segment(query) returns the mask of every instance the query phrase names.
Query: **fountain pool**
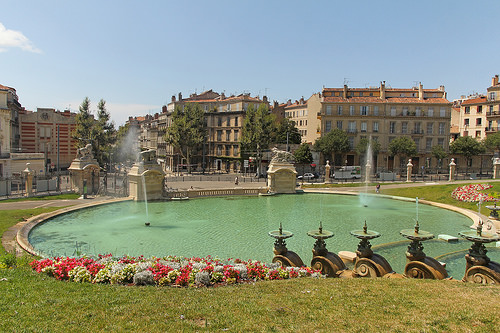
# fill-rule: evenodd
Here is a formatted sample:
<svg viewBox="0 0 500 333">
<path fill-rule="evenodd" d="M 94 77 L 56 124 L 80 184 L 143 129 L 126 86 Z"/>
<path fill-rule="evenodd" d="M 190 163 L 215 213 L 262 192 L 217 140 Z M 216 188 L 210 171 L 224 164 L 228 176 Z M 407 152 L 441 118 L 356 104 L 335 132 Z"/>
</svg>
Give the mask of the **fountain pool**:
<svg viewBox="0 0 500 333">
<path fill-rule="evenodd" d="M 203 257 L 209 255 L 225 258 L 255 259 L 270 262 L 273 256 L 273 241 L 268 235 L 269 231 L 277 229 L 281 221 L 284 229 L 292 231 L 295 236 L 287 240 L 287 248 L 299 254 L 306 265 L 311 262 L 313 242 L 306 232 L 317 228 L 321 220 L 324 228 L 334 232 L 335 236 L 326 241 L 328 250 L 336 253 L 341 250 L 356 251 L 358 240 L 350 235 L 350 231 L 360 229 L 366 219 L 369 229 L 379 231 L 382 236 L 372 241 L 374 251 L 386 257 L 395 271 L 403 273 L 405 262 L 405 252 L 409 242 L 399 235 L 400 230 L 413 228 L 415 221 L 415 203 L 372 196 L 367 207 L 362 204 L 357 196 L 309 193 L 295 195 L 216 197 L 182 201 L 148 202 L 149 227 L 145 227 L 146 216 L 145 203 L 131 201 L 87 208 L 57 216 L 34 228 L 29 235 L 29 241 L 38 252 L 45 256 L 71 256 L 85 254 L 93 255 L 111 253 L 118 256 L 125 255 L 163 256 L 170 255 Z M 420 227 L 436 235 L 441 234 L 457 235 L 460 231 L 468 229 L 472 223 L 470 219 L 458 213 L 426 205 L 418 205 Z M 464 251 L 470 247 L 470 242 L 463 240 L 455 243 L 434 240 L 423 243 L 426 255 L 434 257 L 462 250 L 461 255 L 448 257 L 459 263 L 450 265 L 449 275 L 461 279 L 465 269 Z M 488 254 L 493 261 L 500 261 L 500 251 L 490 246 Z"/>
</svg>

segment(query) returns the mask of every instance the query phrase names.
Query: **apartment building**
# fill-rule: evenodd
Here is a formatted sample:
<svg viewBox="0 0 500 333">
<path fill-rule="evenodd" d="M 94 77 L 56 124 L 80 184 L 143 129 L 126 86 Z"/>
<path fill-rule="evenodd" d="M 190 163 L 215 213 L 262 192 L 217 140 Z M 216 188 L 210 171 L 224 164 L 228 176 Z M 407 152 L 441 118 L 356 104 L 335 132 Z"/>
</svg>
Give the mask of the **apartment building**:
<svg viewBox="0 0 500 333">
<path fill-rule="evenodd" d="M 261 103 L 269 104 L 266 95 L 261 99 L 258 97 L 253 97 L 248 94 L 233 95 L 226 97 L 224 93 L 220 94 L 211 90 L 199 94 L 193 93 L 187 98 L 183 98 L 180 92 L 177 98 L 173 95 L 170 103 L 162 108 L 161 120 L 161 128 L 166 130 L 171 125 L 171 115 L 176 107 L 182 107 L 188 103 L 194 103 L 199 104 L 205 113 L 207 128 L 207 134 L 206 141 L 202 150 L 194 157 L 192 162 L 195 168 L 206 170 L 224 171 L 226 172 L 240 170 L 242 165 L 240 165 L 241 159 L 240 140 L 243 122 L 245 115 L 247 109 L 251 106 L 257 109 Z M 185 163 L 179 153 L 170 146 L 165 143 L 166 148 L 165 160 L 166 170 L 175 171 L 181 168 L 185 167 Z"/>
<path fill-rule="evenodd" d="M 334 128 L 345 130 L 348 134 L 351 151 L 344 155 L 335 157 L 335 165 L 360 165 L 360 157 L 355 152 L 355 148 L 362 138 L 370 138 L 379 142 L 381 149 L 374 162 L 378 171 L 395 170 L 404 167 L 407 161 L 389 155 L 388 150 L 389 143 L 396 138 L 402 136 L 411 137 L 417 146 L 417 155 L 412 157 L 413 168 L 416 173 L 421 166 L 430 167 L 436 167 L 438 163 L 431 155 L 432 146 L 441 145 L 447 152 L 449 147 L 451 103 L 447 100 L 444 86 L 434 89 L 424 89 L 422 84 L 412 88 L 405 89 L 386 87 L 385 81 L 380 83 L 380 87 L 360 88 L 351 88 L 346 85 L 342 88 L 323 88 L 321 95 L 321 106 L 317 113 L 320 119 L 320 134 L 324 135 Z"/>
<path fill-rule="evenodd" d="M 73 113 L 68 110 L 60 111 L 50 108 L 37 108 L 36 112 L 24 110 L 19 112 L 19 123 L 21 136 L 20 141 L 21 153 L 39 153 L 43 154 L 45 161 L 45 170 L 65 169 L 69 167 L 72 161 L 76 156 L 76 142 L 72 137 L 72 133 L 76 128 L 76 113 Z"/>
<path fill-rule="evenodd" d="M 500 131 L 500 90 L 499 75 L 495 75 L 492 79 L 492 85 L 487 88 L 487 94 L 486 101 L 484 105 L 486 115 L 487 119 L 486 128 L 486 135 Z"/>
<path fill-rule="evenodd" d="M 312 95 L 309 99 L 305 100 L 302 98 L 294 103 L 292 103 L 290 99 L 285 107 L 285 116 L 294 121 L 297 128 L 302 136 L 302 143 L 307 143 L 312 144 L 319 138 L 321 133 L 320 129 L 321 123 L 318 115 L 321 109 L 322 98 L 320 93 Z"/>
</svg>

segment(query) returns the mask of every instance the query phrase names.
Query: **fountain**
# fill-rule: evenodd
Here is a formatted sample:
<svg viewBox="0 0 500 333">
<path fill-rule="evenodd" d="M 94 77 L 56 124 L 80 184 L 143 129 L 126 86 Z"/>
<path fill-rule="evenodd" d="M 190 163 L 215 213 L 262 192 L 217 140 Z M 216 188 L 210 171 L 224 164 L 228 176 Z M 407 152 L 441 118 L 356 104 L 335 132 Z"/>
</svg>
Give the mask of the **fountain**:
<svg viewBox="0 0 500 333">
<path fill-rule="evenodd" d="M 268 191 L 270 193 L 295 193 L 296 181 L 296 177 L 297 173 L 293 164 L 292 163 L 294 159 L 292 154 L 286 151 L 278 150 L 276 147 L 272 149 L 273 156 L 267 172 L 268 177 L 267 181 Z"/>
<path fill-rule="evenodd" d="M 380 233 L 367 229 L 366 219 L 362 230 L 351 231 L 350 234 L 361 240 L 356 251 L 356 257 L 353 272 L 353 277 L 381 277 L 393 271 L 391 266 L 383 256 L 373 253 L 369 240 L 380 237 Z"/>
<path fill-rule="evenodd" d="M 372 169 L 373 161 L 373 155 L 371 143 L 371 136 L 370 136 L 367 147 L 366 154 L 365 174 L 365 184 L 367 184 L 370 182 L 370 178 Z"/>
<path fill-rule="evenodd" d="M 156 150 L 149 150 L 140 152 L 138 161 L 133 166 L 128 173 L 129 181 L 129 196 L 133 198 L 136 201 L 159 200 L 163 199 L 162 193 L 163 189 L 163 185 L 164 173 L 161 167 L 157 162 L 156 154 Z"/>
<path fill-rule="evenodd" d="M 500 240 L 500 236 L 496 234 L 482 232 L 483 222 L 479 221 L 476 231 L 472 230 L 463 231 L 459 233 L 460 236 L 474 243 L 469 250 L 469 253 L 465 255 L 466 263 L 466 269 L 465 274 L 462 280 L 465 282 L 470 282 L 484 284 L 500 284 L 500 264 L 490 260 L 490 258 L 486 255 L 487 251 L 484 244 L 494 242 Z"/>
<path fill-rule="evenodd" d="M 313 269 L 321 271 L 321 273 L 329 277 L 335 277 L 339 273 L 346 268 L 344 263 L 340 257 L 336 254 L 328 251 L 324 240 L 330 238 L 334 236 L 333 232 L 327 230 L 323 230 L 322 224 L 320 221 L 320 225 L 318 230 L 312 230 L 307 233 L 307 235 L 315 239 L 316 239 L 313 250 L 313 258 L 311 262 L 311 266 Z"/>
<path fill-rule="evenodd" d="M 96 159 L 93 156 L 91 144 L 87 144 L 84 148 L 78 148 L 76 157 L 72 162 L 69 168 L 71 181 L 71 187 L 76 193 L 80 193 L 85 198 L 88 193 L 97 193 L 99 184 L 99 166 Z"/>
<path fill-rule="evenodd" d="M 292 237 L 294 233 L 287 231 L 283 231 L 281 221 L 279 229 L 269 232 L 270 236 L 276 239 L 273 251 L 275 255 L 271 262 L 275 263 L 279 263 L 283 266 L 292 267 L 300 267 L 304 266 L 303 262 L 299 256 L 295 252 L 287 250 L 285 239 Z"/>
<path fill-rule="evenodd" d="M 400 233 L 403 237 L 408 238 L 411 242 L 406 253 L 407 263 L 405 267 L 405 275 L 410 278 L 443 279 L 448 276 L 446 271 L 442 264 L 433 258 L 427 256 L 423 251 L 422 241 L 433 239 L 434 235 L 429 232 L 420 230 L 418 219 L 418 198 L 416 198 L 417 216 L 416 223 L 414 229 L 403 229 Z"/>
</svg>

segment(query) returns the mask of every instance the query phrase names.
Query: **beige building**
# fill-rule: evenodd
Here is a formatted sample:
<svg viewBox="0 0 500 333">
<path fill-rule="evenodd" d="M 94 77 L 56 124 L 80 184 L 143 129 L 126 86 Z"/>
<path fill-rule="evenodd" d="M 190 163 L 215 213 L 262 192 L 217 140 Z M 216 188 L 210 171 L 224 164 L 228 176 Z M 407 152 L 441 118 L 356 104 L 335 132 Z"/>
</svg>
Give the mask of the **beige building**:
<svg viewBox="0 0 500 333">
<path fill-rule="evenodd" d="M 321 131 L 320 132 L 321 123 L 319 115 L 321 108 L 322 101 L 321 94 L 317 93 L 312 95 L 308 100 L 301 99 L 292 104 L 290 100 L 287 103 L 285 110 L 285 116 L 291 120 L 293 120 L 302 137 L 302 142 L 312 144 L 320 137 Z"/>
<path fill-rule="evenodd" d="M 214 171 L 223 171 L 227 172 L 241 169 L 241 158 L 240 141 L 244 117 L 247 109 L 251 106 L 258 108 L 263 103 L 268 105 L 268 101 L 266 95 L 261 99 L 258 97 L 252 97 L 248 94 L 233 95 L 226 97 L 224 93 L 220 94 L 210 90 L 198 94 L 191 94 L 189 98 L 183 98 L 180 92 L 177 99 L 174 95 L 170 101 L 172 102 L 162 108 L 161 123 L 162 131 L 170 126 L 171 122 L 170 116 L 177 106 L 183 107 L 187 103 L 195 103 L 199 104 L 205 113 L 207 126 L 207 133 L 206 142 L 202 150 L 193 158 L 192 162 L 195 169 Z M 186 163 L 182 158 L 182 156 L 171 147 L 165 143 L 166 148 L 165 161 L 166 170 L 173 172 L 186 167 Z"/>
<path fill-rule="evenodd" d="M 440 145 L 447 151 L 449 147 L 451 103 L 447 100 L 444 86 L 434 89 L 424 89 L 422 85 L 408 89 L 387 88 L 384 81 L 379 87 L 363 88 L 351 88 L 346 85 L 342 88 L 324 88 L 321 95 L 321 107 L 318 114 L 321 119 L 320 131 L 322 136 L 335 128 L 345 130 L 348 134 L 351 151 L 344 155 L 335 157 L 335 165 L 361 165 L 360 157 L 355 153 L 355 148 L 362 138 L 370 138 L 379 142 L 381 147 L 379 154 L 375 159 L 376 171 L 394 170 L 403 169 L 408 162 L 389 155 L 388 150 L 389 143 L 397 137 L 408 136 L 417 144 L 417 154 L 412 159 L 414 172 L 419 172 L 421 166 L 436 168 L 438 161 L 430 154 L 433 146 Z"/>
<path fill-rule="evenodd" d="M 484 106 L 487 117 L 486 130 L 486 134 L 494 133 L 500 130 L 500 90 L 499 75 L 495 75 L 492 79 L 492 84 L 487 90 L 487 94 L 486 101 Z"/>
<path fill-rule="evenodd" d="M 7 86 L 0 85 L 0 177 L 9 177 L 12 175 L 10 153 L 15 153 L 19 152 L 19 142 L 20 138 L 19 127 L 19 112 L 23 109 L 20 103 L 15 89 Z"/>
</svg>

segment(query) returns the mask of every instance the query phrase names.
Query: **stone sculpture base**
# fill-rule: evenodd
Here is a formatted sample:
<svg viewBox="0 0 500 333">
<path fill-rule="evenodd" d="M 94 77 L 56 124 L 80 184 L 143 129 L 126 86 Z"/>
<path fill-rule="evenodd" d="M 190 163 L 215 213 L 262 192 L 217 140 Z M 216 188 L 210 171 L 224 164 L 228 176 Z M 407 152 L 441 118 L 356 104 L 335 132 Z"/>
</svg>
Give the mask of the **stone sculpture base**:
<svg viewBox="0 0 500 333">
<path fill-rule="evenodd" d="M 144 181 L 145 185 L 147 200 L 162 200 L 162 195 L 164 174 L 160 165 L 156 164 L 148 165 L 146 167 L 141 163 L 136 163 L 131 169 L 128 174 L 129 180 L 129 196 L 134 198 L 135 201 L 142 201 L 146 200 L 143 183 Z"/>
<path fill-rule="evenodd" d="M 97 194 L 99 187 L 99 174 L 100 168 L 95 159 L 90 159 L 82 160 L 77 158 L 73 161 L 68 169 L 70 171 L 71 185 L 72 190 L 82 195 L 87 194 Z M 84 194 L 84 187 L 85 183 L 87 188 Z"/>
<path fill-rule="evenodd" d="M 267 171 L 268 177 L 267 184 L 270 192 L 279 193 L 295 193 L 296 183 L 296 179 L 297 173 L 293 164 L 284 162 L 272 162 L 269 167 L 268 172 Z"/>
</svg>

